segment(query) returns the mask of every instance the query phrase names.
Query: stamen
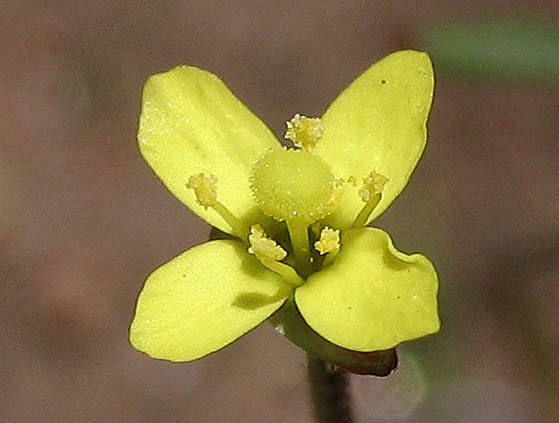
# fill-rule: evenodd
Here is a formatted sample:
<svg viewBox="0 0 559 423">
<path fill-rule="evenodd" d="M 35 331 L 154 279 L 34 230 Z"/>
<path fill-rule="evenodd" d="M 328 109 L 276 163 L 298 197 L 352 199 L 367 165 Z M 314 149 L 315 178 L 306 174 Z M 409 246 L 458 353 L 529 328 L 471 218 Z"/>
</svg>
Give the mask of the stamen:
<svg viewBox="0 0 559 423">
<path fill-rule="evenodd" d="M 221 203 L 217 199 L 217 184 L 218 178 L 214 175 L 206 176 L 203 172 L 190 177 L 188 183 L 186 184 L 187 188 L 194 190 L 198 203 L 206 209 L 210 207 L 219 214 L 232 229 L 235 235 L 244 240 L 248 234 L 248 228 Z"/>
<path fill-rule="evenodd" d="M 324 227 L 321 233 L 319 240 L 314 243 L 315 249 L 322 255 L 332 252 L 340 247 L 340 243 L 339 230 L 335 230 L 328 227 Z"/>
<path fill-rule="evenodd" d="M 254 255 L 267 268 L 280 275 L 285 282 L 294 287 L 303 285 L 304 281 L 291 266 L 279 261 L 287 256 L 287 252 L 273 240 L 267 237 L 264 231 L 260 225 L 256 224 L 250 228 L 249 245 L 248 252 Z"/>
<path fill-rule="evenodd" d="M 323 131 L 320 118 L 310 118 L 302 115 L 296 114 L 292 119 L 286 122 L 287 130 L 284 137 L 292 141 L 293 141 L 296 146 L 305 150 L 310 150 L 315 146 L 322 136 Z"/>
<path fill-rule="evenodd" d="M 322 267 L 326 267 L 330 265 L 338 253 L 340 249 L 340 243 L 339 230 L 335 230 L 328 227 L 324 227 L 321 233 L 320 238 L 314 245 L 315 249 L 322 255 L 327 254 L 322 264 Z"/>
<path fill-rule="evenodd" d="M 363 184 L 358 193 L 361 199 L 366 203 L 356 218 L 352 226 L 354 228 L 362 227 L 366 224 L 369 217 L 374 209 L 380 201 L 383 189 L 388 180 L 387 178 L 373 170 L 367 177 L 363 178 Z"/>
<path fill-rule="evenodd" d="M 371 196 L 376 194 L 380 194 L 383 188 L 388 181 L 388 179 L 382 175 L 373 170 L 367 177 L 363 178 L 363 186 L 359 191 L 359 195 L 364 202 L 370 201 Z"/>
</svg>

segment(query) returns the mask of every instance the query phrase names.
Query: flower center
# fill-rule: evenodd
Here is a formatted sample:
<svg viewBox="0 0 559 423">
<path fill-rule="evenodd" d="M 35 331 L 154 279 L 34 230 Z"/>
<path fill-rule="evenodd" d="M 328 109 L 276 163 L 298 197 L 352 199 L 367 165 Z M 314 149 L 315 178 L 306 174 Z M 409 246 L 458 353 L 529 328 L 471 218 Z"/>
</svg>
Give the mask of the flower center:
<svg viewBox="0 0 559 423">
<path fill-rule="evenodd" d="M 296 220 L 307 225 L 325 217 L 333 211 L 334 206 L 332 200 L 335 180 L 329 167 L 323 160 L 309 152 L 300 150 L 282 150 L 269 152 L 260 158 L 253 167 L 251 178 L 251 187 L 258 205 L 264 213 L 280 221 L 289 221 Z"/>
</svg>

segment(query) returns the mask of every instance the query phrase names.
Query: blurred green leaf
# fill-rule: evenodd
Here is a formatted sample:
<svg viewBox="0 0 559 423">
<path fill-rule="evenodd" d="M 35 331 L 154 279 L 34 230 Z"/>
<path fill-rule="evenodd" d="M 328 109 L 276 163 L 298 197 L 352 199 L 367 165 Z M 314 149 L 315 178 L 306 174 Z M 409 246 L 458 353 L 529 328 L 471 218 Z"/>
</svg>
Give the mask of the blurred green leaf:
<svg viewBox="0 0 559 423">
<path fill-rule="evenodd" d="M 422 35 L 422 48 L 432 56 L 437 71 L 455 74 L 477 80 L 481 79 L 496 78 L 507 80 L 515 79 L 559 83 L 559 27 L 543 21 L 515 19 L 510 19 L 488 20 L 473 22 L 460 22 L 441 25 L 433 28 Z"/>
</svg>

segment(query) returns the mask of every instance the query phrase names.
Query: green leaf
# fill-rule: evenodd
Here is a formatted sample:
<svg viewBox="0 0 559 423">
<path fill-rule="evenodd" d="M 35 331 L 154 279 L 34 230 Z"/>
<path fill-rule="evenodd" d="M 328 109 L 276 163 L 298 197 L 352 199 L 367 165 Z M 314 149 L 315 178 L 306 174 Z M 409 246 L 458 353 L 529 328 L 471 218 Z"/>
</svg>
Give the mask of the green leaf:
<svg viewBox="0 0 559 423">
<path fill-rule="evenodd" d="M 218 240 L 208 242 L 190 249 L 154 271 L 148 278 L 138 299 L 135 316 L 130 329 L 130 340 L 134 348 L 156 358 L 174 361 L 191 361 L 220 349 L 254 328 L 280 307 L 291 292 L 278 275 L 267 270 L 252 256 L 246 252 L 246 245 L 233 240 Z"/>
<path fill-rule="evenodd" d="M 391 54 L 369 68 L 338 96 L 322 117 L 323 135 L 313 151 L 325 160 L 338 178 L 356 177 L 358 181 L 357 188 L 347 184 L 336 211 L 327 220 L 330 225 L 339 229 L 349 228 L 364 204 L 357 193 L 362 179 L 374 170 L 389 179 L 384 188 L 382 199 L 369 218 L 369 222 L 382 213 L 403 190 L 423 152 L 426 142 L 426 124 L 432 101 L 434 78 L 431 61 L 426 53 L 408 50 Z"/>
<path fill-rule="evenodd" d="M 462 76 L 475 80 L 491 78 L 500 80 L 521 79 L 544 82 L 559 83 L 559 27 L 543 20 L 515 19 L 504 19 L 449 23 L 433 27 L 422 35 L 422 44 L 430 53 L 437 66 L 437 70 Z"/>
<path fill-rule="evenodd" d="M 233 233 L 230 227 L 212 208 L 206 209 L 197 203 L 194 192 L 186 187 L 191 175 L 200 173 L 213 174 L 218 178 L 217 197 L 232 213 L 249 225 L 259 218 L 260 214 L 249 186 L 249 177 L 252 164 L 269 149 L 279 148 L 279 144 L 269 129 L 247 108 L 237 99 L 220 79 L 211 73 L 194 67 L 181 66 L 149 78 L 144 87 L 138 139 L 141 153 L 157 175 L 176 197 L 207 222 L 227 233 Z"/>
<path fill-rule="evenodd" d="M 388 234 L 377 228 L 361 228 L 345 232 L 341 241 L 341 250 L 332 265 L 308 278 L 307 283 L 296 290 L 295 301 L 305 321 L 320 335 L 335 344 L 355 351 L 373 351 L 390 349 L 402 342 L 414 339 L 437 332 L 440 326 L 437 302 L 438 278 L 433 265 L 423 255 L 415 254 L 410 256 L 396 250 Z"/>
</svg>

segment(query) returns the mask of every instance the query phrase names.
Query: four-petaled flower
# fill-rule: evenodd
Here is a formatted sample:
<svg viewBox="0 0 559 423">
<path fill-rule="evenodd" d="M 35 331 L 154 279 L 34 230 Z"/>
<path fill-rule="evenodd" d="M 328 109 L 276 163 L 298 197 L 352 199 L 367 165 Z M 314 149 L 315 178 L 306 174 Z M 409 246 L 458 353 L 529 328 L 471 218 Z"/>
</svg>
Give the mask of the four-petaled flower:
<svg viewBox="0 0 559 423">
<path fill-rule="evenodd" d="M 242 336 L 280 309 L 299 314 L 319 336 L 344 349 L 362 352 L 388 350 L 403 342 L 434 333 L 440 326 L 437 304 L 438 279 L 433 265 L 421 254 L 407 255 L 395 249 L 387 232 L 365 226 L 382 213 L 404 188 L 426 145 L 426 124 L 432 99 L 434 77 L 428 54 L 410 50 L 393 53 L 368 69 L 333 102 L 321 119 L 297 115 L 287 123 L 286 136 L 296 147 L 288 150 L 280 145 L 269 129 L 232 94 L 222 81 L 212 74 L 194 67 L 182 66 L 149 78 L 144 89 L 138 138 L 142 155 L 170 191 L 200 217 L 232 238 L 210 241 L 186 251 L 150 274 L 139 297 L 129 336 L 133 347 L 153 357 L 174 361 L 190 361 L 214 352 Z"/>
</svg>

